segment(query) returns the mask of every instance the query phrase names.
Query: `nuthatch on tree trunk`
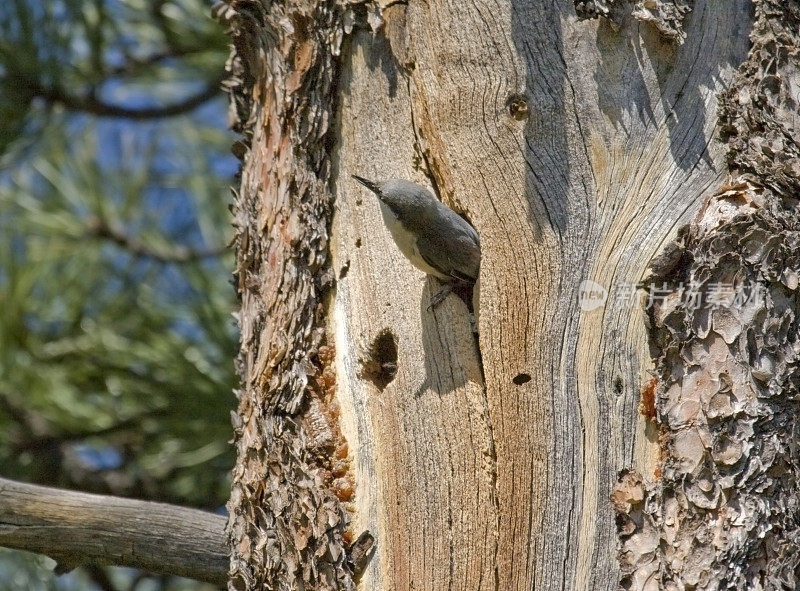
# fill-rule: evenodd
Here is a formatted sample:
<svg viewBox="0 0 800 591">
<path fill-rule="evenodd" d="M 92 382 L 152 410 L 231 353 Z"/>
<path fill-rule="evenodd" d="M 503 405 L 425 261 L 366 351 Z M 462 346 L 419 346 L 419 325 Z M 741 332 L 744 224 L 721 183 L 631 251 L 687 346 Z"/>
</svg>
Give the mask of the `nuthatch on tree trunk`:
<svg viewBox="0 0 800 591">
<path fill-rule="evenodd" d="M 443 290 L 432 299 L 431 305 L 435 306 L 448 294 L 454 282 L 469 285 L 474 284 L 478 277 L 480 261 L 480 243 L 478 234 L 469 223 L 434 197 L 428 189 L 410 181 L 393 179 L 378 183 L 353 175 L 353 178 L 377 195 L 384 222 L 400 250 L 413 265 L 426 273 L 448 282 Z"/>
</svg>

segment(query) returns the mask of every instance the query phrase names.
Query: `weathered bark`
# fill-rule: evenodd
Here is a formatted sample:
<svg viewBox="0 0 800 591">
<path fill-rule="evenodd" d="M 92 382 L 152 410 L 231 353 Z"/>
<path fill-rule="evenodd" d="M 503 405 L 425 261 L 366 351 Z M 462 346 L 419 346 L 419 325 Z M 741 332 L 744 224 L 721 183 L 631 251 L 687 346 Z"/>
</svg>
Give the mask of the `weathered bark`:
<svg viewBox="0 0 800 591">
<path fill-rule="evenodd" d="M 157 573 L 182 576 L 221 585 L 227 580 L 228 555 L 224 532 L 225 518 L 211 513 L 167 504 L 61 490 L 0 479 L 0 546 L 45 554 L 57 561 L 57 572 L 66 572 L 78 566 L 96 564 L 135 567 Z"/>
<path fill-rule="evenodd" d="M 241 194 L 233 202 L 237 252 L 237 288 L 241 298 L 241 348 L 237 366 L 243 382 L 234 429 L 238 460 L 234 470 L 228 529 L 232 542 L 231 587 L 251 589 L 353 589 L 352 570 L 345 552 L 348 518 L 344 503 L 352 494 L 352 478 L 348 472 L 347 445 L 337 428 L 331 345 L 325 345 L 324 299 L 334 279 L 329 269 L 328 228 L 333 199 L 328 184 L 330 173 L 330 134 L 335 88 L 335 63 L 345 26 L 345 14 L 339 2 L 291 0 L 283 3 L 234 0 L 214 6 L 217 17 L 231 26 L 234 49 L 230 64 L 233 126 L 245 135 L 235 150 L 246 159 L 241 174 Z"/>
<path fill-rule="evenodd" d="M 650 263 L 718 190 L 728 174 L 725 145 L 713 139 L 718 110 L 717 93 L 727 87 L 747 55 L 751 16 L 747 0 L 596 2 L 580 16 L 597 15 L 608 4 L 608 18 L 580 21 L 569 2 L 506 0 L 484 3 L 439 0 L 373 3 L 232 0 L 218 9 L 234 28 L 233 105 L 245 138 L 241 196 L 235 199 L 243 337 L 240 369 L 244 383 L 236 430 L 239 459 L 230 506 L 234 588 L 351 589 L 354 585 L 346 539 L 367 529 L 377 537 L 377 551 L 359 583 L 363 589 L 614 589 L 631 566 L 617 561 L 618 539 L 609 497 L 620 470 L 631 467 L 651 479 L 662 459 L 658 427 L 638 410 L 650 360 L 644 316 L 631 300 Z M 481 235 L 483 257 L 476 308 L 478 335 L 472 334 L 466 305 L 453 295 L 433 311 L 427 305 L 436 281 L 422 278 L 400 255 L 383 227 L 376 203 L 349 178 L 352 173 L 375 179 L 401 177 L 431 183 L 443 200 L 470 219 Z M 594 309 L 578 296 L 592 287 L 609 297 Z"/>
<path fill-rule="evenodd" d="M 663 255 L 654 261 L 649 311 L 651 348 L 655 359 L 651 415 L 660 430 L 661 460 L 654 475 L 625 471 L 613 496 L 618 514 L 624 589 L 796 589 L 800 583 L 800 491 L 798 487 L 797 415 L 800 381 L 799 282 L 800 274 L 800 115 L 797 108 L 798 58 L 800 51 L 800 6 L 797 2 L 756 1 L 756 21 L 751 37 L 754 45 L 730 88 L 722 96 L 721 118 L 723 137 L 729 141 L 728 164 L 745 174 L 725 183 Z"/>
</svg>

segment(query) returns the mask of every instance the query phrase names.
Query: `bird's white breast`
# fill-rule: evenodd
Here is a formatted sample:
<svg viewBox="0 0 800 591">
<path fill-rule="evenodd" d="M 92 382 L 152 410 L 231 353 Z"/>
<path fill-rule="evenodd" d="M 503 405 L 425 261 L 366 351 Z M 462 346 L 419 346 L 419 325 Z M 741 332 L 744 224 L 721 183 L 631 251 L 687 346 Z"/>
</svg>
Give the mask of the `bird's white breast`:
<svg viewBox="0 0 800 591">
<path fill-rule="evenodd" d="M 446 275 L 436 270 L 425 262 L 418 249 L 416 237 L 413 233 L 406 229 L 389 207 L 380 201 L 380 207 L 384 222 L 398 247 L 405 257 L 411 261 L 413 265 L 427 274 L 433 275 L 441 279 L 449 279 Z"/>
</svg>

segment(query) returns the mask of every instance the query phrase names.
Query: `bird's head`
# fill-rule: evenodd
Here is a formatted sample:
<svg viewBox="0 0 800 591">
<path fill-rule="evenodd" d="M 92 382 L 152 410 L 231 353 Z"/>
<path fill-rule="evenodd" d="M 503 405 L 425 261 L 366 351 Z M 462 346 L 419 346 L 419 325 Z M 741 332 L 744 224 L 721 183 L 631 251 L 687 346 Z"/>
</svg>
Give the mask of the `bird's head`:
<svg viewBox="0 0 800 591">
<path fill-rule="evenodd" d="M 374 182 L 359 176 L 353 175 L 353 178 L 377 195 L 380 201 L 387 206 L 402 219 L 418 210 L 429 206 L 435 199 L 428 189 L 413 182 L 401 179 L 392 179 L 381 182 Z"/>
</svg>

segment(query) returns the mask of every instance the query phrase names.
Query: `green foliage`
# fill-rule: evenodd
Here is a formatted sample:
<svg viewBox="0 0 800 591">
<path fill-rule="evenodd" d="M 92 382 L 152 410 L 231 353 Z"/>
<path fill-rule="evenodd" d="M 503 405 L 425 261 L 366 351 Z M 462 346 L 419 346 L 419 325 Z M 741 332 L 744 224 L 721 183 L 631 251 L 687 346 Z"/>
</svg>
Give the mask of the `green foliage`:
<svg viewBox="0 0 800 591">
<path fill-rule="evenodd" d="M 13 551 L 0 548 L 0 591 L 78 591 L 82 589 L 121 589 L 128 588 L 132 591 L 215 591 L 215 586 L 173 577 L 160 577 L 140 573 L 132 569 L 116 568 L 106 572 L 99 567 L 85 570 L 79 569 L 65 575 L 58 579 L 53 578 L 52 571 L 55 565 L 51 559 L 26 552 Z M 92 578 L 92 573 L 100 580 L 100 584 Z"/>
<path fill-rule="evenodd" d="M 108 169 L 98 164 L 95 126 L 90 124 L 67 137 L 57 135 L 64 127 L 53 127 L 39 155 L 10 175 L 0 190 L 0 252 L 0 306 L 7 312 L 0 317 L 0 392 L 10 425 L 0 429 L 0 469 L 5 476 L 44 482 L 213 507 L 224 500 L 226 488 L 217 471 L 229 468 L 228 444 L 235 338 L 230 315 L 233 305 L 225 261 L 214 257 L 175 264 L 158 259 L 171 257 L 181 236 L 171 236 L 168 221 L 177 217 L 169 198 L 157 199 L 157 207 L 148 207 L 146 196 L 154 185 L 157 192 L 183 180 L 160 174 L 152 156 L 162 149 L 134 144 L 121 167 Z M 213 209 L 215 199 L 224 204 L 224 188 L 196 157 L 188 168 L 207 183 L 193 183 L 192 198 L 206 206 L 194 209 L 195 233 L 202 233 L 205 244 L 223 245 L 223 208 Z M 78 441 L 101 447 L 111 445 L 125 457 L 124 471 L 98 479 L 82 473 L 73 448 Z M 121 233 L 135 232 L 151 254 L 131 253 L 122 245 L 110 243 L 95 230 L 99 226 L 116 228 Z M 178 123 L 166 126 L 172 141 L 199 141 L 190 127 Z M 58 461 L 72 461 L 74 470 L 52 466 Z M 181 191 L 174 198 L 185 199 L 188 194 Z"/>
<path fill-rule="evenodd" d="M 0 151 L 8 156 L 9 148 L 20 140 L 29 146 L 48 128 L 45 124 L 52 106 L 99 115 L 159 116 L 158 109 L 192 104 L 191 99 L 212 96 L 220 79 L 228 44 L 218 25 L 208 17 L 209 5 L 200 0 L 9 0 L 0 4 Z M 130 98 L 145 98 L 153 113 L 142 112 L 143 105 L 130 105 Z M 186 90 L 202 83 L 209 92 L 190 93 Z M 167 109 L 164 114 L 175 113 Z"/>
<path fill-rule="evenodd" d="M 225 101 L 218 89 L 228 45 L 221 28 L 209 18 L 210 5 L 200 0 L 11 0 L 0 4 L 0 334 L 0 475 L 26 481 L 216 509 L 227 500 L 233 456 L 228 443 L 236 380 L 233 368 L 237 337 L 232 316 L 236 304 L 229 280 L 233 256 L 225 247 L 229 235 L 228 188 L 235 165 L 227 151 L 233 138 L 223 127 Z M 89 589 L 87 581 L 98 579 L 85 573 L 58 588 Z M 7 552 L 0 557 L 0 591 L 12 561 Z M 40 562 L 27 558 L 18 564 L 36 574 Z M 113 588 L 124 589 L 132 576 L 123 577 Z"/>
<path fill-rule="evenodd" d="M 18 591 L 23 589 L 27 591 L 56 591 L 58 587 L 49 572 L 53 567 L 53 561 L 45 557 L 23 552 L 17 552 L 0 548 L 0 591 Z"/>
</svg>

